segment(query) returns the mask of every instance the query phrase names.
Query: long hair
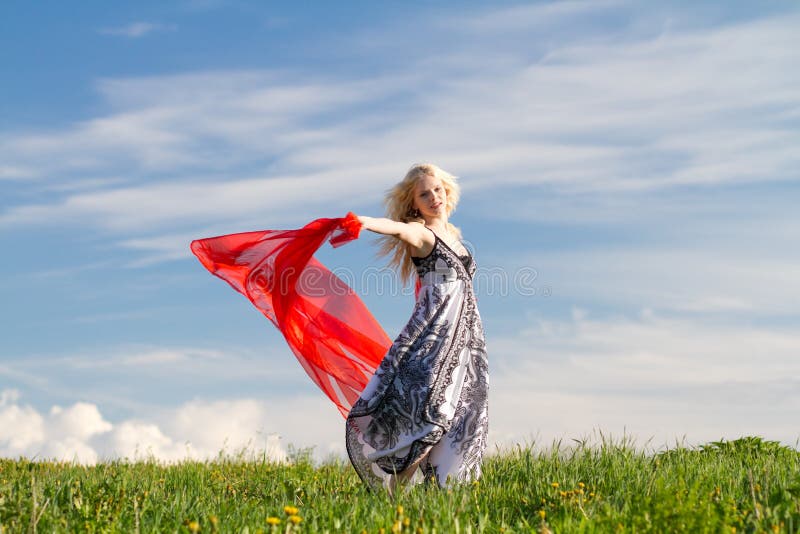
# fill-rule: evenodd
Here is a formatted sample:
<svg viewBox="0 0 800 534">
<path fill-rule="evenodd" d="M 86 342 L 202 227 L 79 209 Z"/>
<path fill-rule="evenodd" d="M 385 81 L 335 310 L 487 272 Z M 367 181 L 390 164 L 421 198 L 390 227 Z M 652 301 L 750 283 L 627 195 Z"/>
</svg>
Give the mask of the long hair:
<svg viewBox="0 0 800 534">
<path fill-rule="evenodd" d="M 432 163 L 420 163 L 412 166 L 408 171 L 403 179 L 386 193 L 384 200 L 386 208 L 386 216 L 390 219 L 406 223 L 415 221 L 425 224 L 424 220 L 413 207 L 414 192 L 417 181 L 424 176 L 434 176 L 440 179 L 445 189 L 447 198 L 446 209 L 448 217 L 454 212 L 460 197 L 460 188 L 457 182 L 457 178 Z M 404 286 L 410 281 L 415 271 L 415 267 L 412 261 L 410 246 L 395 236 L 386 235 L 379 238 L 380 246 L 378 254 L 382 256 L 386 255 L 390 257 L 388 264 L 399 271 L 400 279 Z M 448 232 L 460 239 L 462 234 L 457 227 L 448 222 Z"/>
</svg>

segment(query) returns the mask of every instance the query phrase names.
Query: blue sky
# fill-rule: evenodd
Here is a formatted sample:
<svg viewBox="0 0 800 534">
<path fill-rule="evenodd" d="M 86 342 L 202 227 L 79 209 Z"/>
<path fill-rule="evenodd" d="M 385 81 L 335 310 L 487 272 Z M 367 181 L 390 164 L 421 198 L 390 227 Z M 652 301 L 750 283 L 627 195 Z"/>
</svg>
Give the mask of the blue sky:
<svg viewBox="0 0 800 534">
<path fill-rule="evenodd" d="M 297 227 L 314 218 L 356 213 L 381 215 L 383 193 L 417 161 L 433 161 L 460 178 L 463 199 L 452 220 L 461 227 L 485 277 L 477 286 L 491 360 L 491 440 L 497 445 L 623 432 L 654 446 L 755 434 L 794 445 L 800 436 L 794 422 L 800 406 L 799 218 L 800 74 L 800 9 L 788 2 L 651 3 L 626 1 L 330 3 L 268 5 L 259 2 L 211 1 L 104 3 L 4 2 L 0 9 L 0 246 L 4 251 L 0 269 L 0 454 L 94 459 L 151 453 L 161 458 L 203 457 L 246 445 L 281 457 L 289 446 L 314 446 L 318 457 L 343 453 L 343 422 L 332 404 L 315 390 L 272 325 L 189 255 L 188 243 L 194 238 L 260 229 Z M 376 288 L 367 276 L 383 266 L 369 237 L 319 256 L 351 281 L 392 338 L 407 319 L 412 303 L 389 279 Z"/>
</svg>

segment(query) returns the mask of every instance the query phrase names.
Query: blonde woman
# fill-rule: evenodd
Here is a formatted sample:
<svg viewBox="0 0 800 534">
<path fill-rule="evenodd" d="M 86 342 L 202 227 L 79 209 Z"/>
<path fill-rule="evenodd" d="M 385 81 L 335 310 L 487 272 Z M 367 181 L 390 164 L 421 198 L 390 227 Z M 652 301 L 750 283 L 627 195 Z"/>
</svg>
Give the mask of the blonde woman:
<svg viewBox="0 0 800 534">
<path fill-rule="evenodd" d="M 346 441 L 349 457 L 362 480 L 372 488 L 384 487 L 393 494 L 399 484 L 427 480 L 444 487 L 449 483 L 473 480 L 480 477 L 482 456 L 487 442 L 488 420 L 488 367 L 483 330 L 471 281 L 476 269 L 473 258 L 461 241 L 461 232 L 448 221 L 459 200 L 459 187 L 454 177 L 434 164 L 415 164 L 386 197 L 388 218 L 357 217 L 365 229 L 384 235 L 381 252 L 390 255 L 390 263 L 397 268 L 404 283 L 416 275 L 418 292 L 412 316 L 389 350 L 347 417 Z"/>
</svg>

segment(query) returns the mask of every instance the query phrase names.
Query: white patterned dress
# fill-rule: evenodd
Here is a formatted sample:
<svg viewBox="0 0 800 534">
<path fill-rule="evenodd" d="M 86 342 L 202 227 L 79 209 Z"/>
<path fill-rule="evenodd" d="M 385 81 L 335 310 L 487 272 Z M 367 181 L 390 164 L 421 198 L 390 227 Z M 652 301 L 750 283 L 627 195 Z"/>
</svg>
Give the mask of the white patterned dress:
<svg viewBox="0 0 800 534">
<path fill-rule="evenodd" d="M 472 281 L 476 268 L 472 255 L 458 256 L 436 233 L 433 250 L 424 258 L 413 258 L 421 284 L 412 316 L 389 350 L 348 416 L 346 424 L 346 444 L 349 457 L 360 478 L 372 489 L 389 486 L 389 476 L 403 471 L 422 456 L 429 452 L 411 482 L 434 481 L 444 488 L 449 482 L 463 482 L 480 478 L 482 456 L 487 444 L 488 418 L 488 365 L 483 328 L 478 311 Z"/>
</svg>

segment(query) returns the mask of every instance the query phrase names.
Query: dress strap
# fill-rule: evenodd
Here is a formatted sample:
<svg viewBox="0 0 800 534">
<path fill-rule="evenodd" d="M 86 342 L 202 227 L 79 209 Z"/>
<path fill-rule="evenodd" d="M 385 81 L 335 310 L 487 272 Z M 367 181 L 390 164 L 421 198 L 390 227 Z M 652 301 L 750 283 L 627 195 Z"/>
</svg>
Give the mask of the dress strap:
<svg viewBox="0 0 800 534">
<path fill-rule="evenodd" d="M 435 238 L 443 242 L 445 246 L 453 252 L 457 256 L 462 259 L 467 257 L 471 258 L 471 254 L 467 248 L 463 244 L 460 239 L 459 242 L 463 248 L 468 253 L 463 255 L 457 253 L 450 244 L 442 238 L 435 232 L 431 228 L 426 225 L 423 225 L 434 234 Z"/>
<path fill-rule="evenodd" d="M 434 236 L 434 243 L 432 248 L 430 252 L 426 255 L 422 257 L 410 256 L 412 261 L 415 265 L 419 265 L 420 262 L 430 257 L 433 253 L 436 247 L 436 241 L 441 239 L 433 230 L 426 225 L 424 225 Z"/>
</svg>

